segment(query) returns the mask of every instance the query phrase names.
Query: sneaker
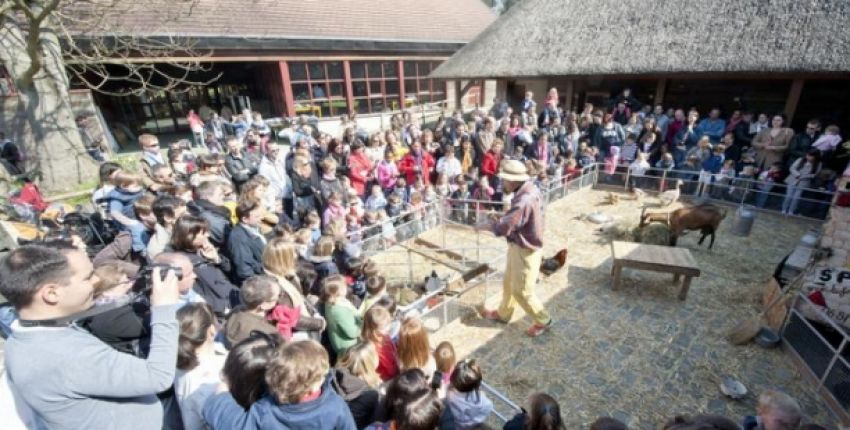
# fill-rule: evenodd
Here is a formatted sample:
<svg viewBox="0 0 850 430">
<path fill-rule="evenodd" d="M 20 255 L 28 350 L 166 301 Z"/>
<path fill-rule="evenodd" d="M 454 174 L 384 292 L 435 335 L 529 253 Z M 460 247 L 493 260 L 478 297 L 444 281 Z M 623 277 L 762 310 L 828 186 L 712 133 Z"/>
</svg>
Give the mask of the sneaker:
<svg viewBox="0 0 850 430">
<path fill-rule="evenodd" d="M 526 333 L 530 337 L 536 337 L 541 335 L 546 332 L 551 328 L 552 324 L 551 318 L 548 323 L 544 324 L 540 324 L 536 323 L 529 328 Z"/>
<path fill-rule="evenodd" d="M 497 310 L 489 310 L 482 307 L 479 311 L 480 316 L 484 319 L 494 321 L 501 323 L 508 323 L 503 319 L 502 319 Z"/>
</svg>

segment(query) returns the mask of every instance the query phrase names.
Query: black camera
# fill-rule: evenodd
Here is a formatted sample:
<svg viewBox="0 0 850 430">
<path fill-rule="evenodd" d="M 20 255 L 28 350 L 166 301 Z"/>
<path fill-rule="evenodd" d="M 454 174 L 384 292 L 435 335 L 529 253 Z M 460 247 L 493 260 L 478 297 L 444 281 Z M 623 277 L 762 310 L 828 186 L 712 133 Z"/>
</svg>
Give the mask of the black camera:
<svg viewBox="0 0 850 430">
<path fill-rule="evenodd" d="M 153 270 L 156 268 L 160 268 L 160 278 L 163 282 L 167 275 L 168 271 L 173 271 L 178 280 L 182 280 L 183 275 L 182 270 L 180 267 L 164 263 L 152 263 L 145 266 L 141 269 L 140 274 L 133 289 L 140 292 L 147 292 L 153 287 Z"/>
</svg>

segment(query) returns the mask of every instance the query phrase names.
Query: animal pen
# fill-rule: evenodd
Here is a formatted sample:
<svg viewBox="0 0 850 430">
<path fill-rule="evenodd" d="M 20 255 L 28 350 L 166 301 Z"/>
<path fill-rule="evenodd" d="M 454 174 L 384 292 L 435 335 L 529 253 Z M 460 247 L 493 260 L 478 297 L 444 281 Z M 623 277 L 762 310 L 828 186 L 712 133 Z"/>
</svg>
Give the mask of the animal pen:
<svg viewBox="0 0 850 430">
<path fill-rule="evenodd" d="M 601 211 L 638 220 L 638 201 L 627 194 L 625 171 L 617 184 L 605 179 L 601 165 L 590 165 L 575 178 L 546 189 L 546 244 L 570 243 L 570 263 L 563 273 L 541 278 L 537 291 L 557 320 L 549 339 L 527 340 L 514 325 L 491 327 L 477 317 L 476 308 L 487 302 L 492 307 L 500 295 L 506 245 L 503 239 L 472 229 L 482 216 L 502 209 L 502 203 L 470 200 L 434 200 L 419 219 L 397 219 L 390 236 L 385 234 L 387 223 L 377 227 L 382 233 L 363 240 L 363 252 L 378 264 L 403 312 L 419 312 L 434 341 L 451 340 L 460 357 L 471 355 L 487 359 L 484 390 L 496 405 L 490 423 L 498 427 L 519 410 L 517 403 L 535 388 L 576 403 L 567 423 L 570 428 L 585 426 L 601 414 L 618 417 L 634 428 L 655 428 L 673 413 L 702 412 L 741 415 L 754 411 L 756 396 L 730 402 L 720 395 L 716 386 L 722 375 L 736 375 L 755 393 L 773 385 L 768 373 L 780 368 L 778 383 L 787 384 L 800 396 L 804 409 L 822 424 L 835 422 L 816 391 L 816 386 L 803 380 L 785 353 L 729 345 L 722 334 L 729 322 L 741 319 L 744 312 L 755 313 L 757 294 L 775 262 L 781 260 L 787 245 L 795 243 L 820 218 L 803 216 L 779 218 L 771 205 L 751 208 L 759 213 L 759 222 L 744 246 L 733 245 L 727 220 L 721 226 L 716 247 L 710 252 L 703 247 L 691 248 L 705 273 L 692 291 L 697 297 L 684 303 L 676 299 L 676 292 L 652 274 L 630 274 L 619 291 L 611 291 L 607 267 L 611 263 L 606 240 L 587 219 L 586 212 Z M 715 203 L 733 208 L 742 204 L 725 198 L 713 199 L 710 190 L 700 197 L 687 187 L 697 181 L 685 181 L 680 200 Z M 654 192 L 668 190 L 674 178 L 661 172 L 647 181 L 658 188 L 641 184 L 649 199 Z M 760 272 L 753 265 L 752 243 L 775 239 L 778 248 L 758 252 Z M 617 206 L 597 202 L 610 189 L 625 199 Z M 743 203 L 752 203 L 757 184 L 752 183 Z M 826 196 L 804 197 L 813 206 L 828 200 Z M 658 393 L 658 384 L 686 384 Z M 628 383 L 634 396 L 615 390 L 623 383 Z M 781 230 L 770 228 L 772 222 L 788 223 Z M 684 409 L 672 411 L 664 408 L 677 404 Z M 759 366 L 753 367 L 754 355 L 759 354 Z M 664 372 L 654 380 L 648 376 L 655 372 Z M 656 397 L 662 399 L 652 405 L 646 400 Z M 691 246 L 691 238 L 679 246 Z M 436 289 L 432 272 L 440 282 Z M 402 291 L 415 290 L 404 298 Z M 554 251 L 545 249 L 544 258 Z M 774 189 L 772 199 L 780 198 Z"/>
</svg>

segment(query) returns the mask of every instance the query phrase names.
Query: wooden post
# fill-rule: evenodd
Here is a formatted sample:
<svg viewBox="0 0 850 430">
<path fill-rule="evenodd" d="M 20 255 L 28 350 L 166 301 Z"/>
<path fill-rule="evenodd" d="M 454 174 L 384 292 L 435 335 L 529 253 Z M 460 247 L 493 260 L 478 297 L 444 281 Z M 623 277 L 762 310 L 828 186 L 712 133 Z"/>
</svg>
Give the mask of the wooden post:
<svg viewBox="0 0 850 430">
<path fill-rule="evenodd" d="M 346 60 L 343 63 L 344 81 L 346 101 L 348 108 L 347 115 L 356 111 L 353 98 L 353 92 L 351 76 L 350 69 L 350 61 Z"/>
<path fill-rule="evenodd" d="M 397 64 L 397 74 L 399 82 L 399 101 L 400 111 L 404 111 L 406 107 L 405 102 L 405 77 L 403 67 L 403 61 L 398 59 Z"/>
<path fill-rule="evenodd" d="M 286 115 L 291 116 L 296 116 L 294 97 L 292 91 L 291 79 L 288 68 L 288 63 L 285 61 L 279 61 L 279 71 L 281 79 L 284 98 L 284 102 L 286 110 Z"/>
<path fill-rule="evenodd" d="M 565 103 L 564 108 L 566 110 L 570 110 L 570 109 L 578 111 L 577 106 L 573 106 L 574 81 L 571 79 L 567 81 L 566 86 L 564 90 Z"/>
<path fill-rule="evenodd" d="M 463 109 L 463 94 L 461 86 L 461 80 L 457 78 L 454 82 L 455 88 L 455 109 L 462 111 Z"/>
<path fill-rule="evenodd" d="M 654 99 L 654 104 L 664 103 L 663 101 L 666 90 L 667 79 L 662 78 L 657 81 L 656 89 Z"/>
<path fill-rule="evenodd" d="M 797 108 L 797 107 L 805 81 L 804 79 L 794 79 L 793 81 L 785 104 L 784 113 L 787 118 L 786 125 L 790 126 Z"/>
</svg>

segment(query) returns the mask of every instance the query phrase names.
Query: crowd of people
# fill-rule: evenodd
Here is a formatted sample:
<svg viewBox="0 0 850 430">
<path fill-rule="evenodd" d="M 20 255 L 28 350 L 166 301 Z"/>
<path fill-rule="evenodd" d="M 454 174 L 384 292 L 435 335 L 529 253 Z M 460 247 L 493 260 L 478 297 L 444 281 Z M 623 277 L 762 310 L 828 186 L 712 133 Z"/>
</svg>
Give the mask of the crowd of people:
<svg viewBox="0 0 850 430">
<path fill-rule="evenodd" d="M 418 315 L 400 313 L 379 266 L 364 256 L 363 247 L 371 236 L 390 243 L 429 227 L 442 204 L 458 219 L 470 222 L 487 201 L 495 208 L 521 185 L 500 173 L 507 163 L 522 162 L 540 190 L 559 184 L 596 162 L 631 171 L 633 178 L 648 174 L 650 166 L 694 167 L 713 176 L 734 161 L 736 175 L 781 171 L 766 181 L 784 182 L 791 197 L 786 212 L 794 212 L 799 193 L 827 169 L 843 172 L 846 162 L 837 129 L 811 121 L 805 133 L 793 134 L 780 115 L 752 120 L 751 113 L 735 111 L 726 122 L 716 109 L 700 121 L 697 112 L 640 105 L 626 90 L 604 111 L 589 105 L 580 113 L 561 108 L 554 88 L 539 113 L 530 93 L 516 111 L 498 99 L 491 110 L 442 117 L 433 128 L 426 128 L 409 112 L 393 116 L 391 129 L 370 134 L 358 126 L 355 117 L 343 116 L 340 137 L 322 133 L 301 117 L 278 135 L 291 145 L 286 153 L 259 116 L 245 127 L 233 128 L 214 116 L 206 124 L 193 116 L 192 128 L 196 143 L 207 148 L 199 154 L 190 141 L 173 141 L 164 155 L 156 135 L 139 135 L 142 154 L 137 171 L 107 161 L 100 165 L 100 181 L 91 201 L 118 232 L 107 245 L 93 249 L 78 240 L 55 240 L 16 249 L 0 263 L 0 291 L 14 307 L 18 317 L 6 346 L 7 376 L 20 421 L 42 428 L 163 428 L 485 429 L 494 405 L 481 388 L 486 362 L 457 358 L 450 342 L 433 346 Z M 745 419 L 745 429 L 797 429 L 802 416 L 798 403 L 783 393 L 764 393 L 757 416 Z M 543 392 L 531 395 L 524 411 L 504 426 L 509 429 L 564 429 L 559 402 Z M 724 418 L 695 416 L 675 418 L 663 428 L 741 428 Z M 602 418 L 590 427 L 597 430 L 627 428 L 615 419 Z M 538 332 L 547 329 L 551 319 L 542 307 L 534 309 Z"/>
</svg>

